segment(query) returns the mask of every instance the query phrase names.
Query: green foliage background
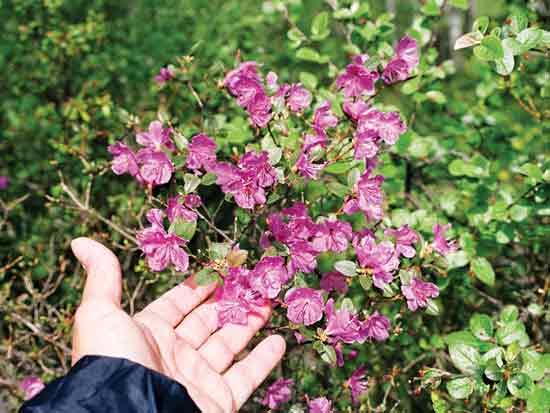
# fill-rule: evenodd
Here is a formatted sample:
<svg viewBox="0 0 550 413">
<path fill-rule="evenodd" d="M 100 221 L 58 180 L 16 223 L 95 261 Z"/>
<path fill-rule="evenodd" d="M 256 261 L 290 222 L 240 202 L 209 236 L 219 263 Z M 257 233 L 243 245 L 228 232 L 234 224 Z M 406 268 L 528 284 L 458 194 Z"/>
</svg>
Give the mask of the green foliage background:
<svg viewBox="0 0 550 413">
<path fill-rule="evenodd" d="M 265 1 L 139 0 L 128 2 L 105 0 L 6 0 L 0 2 L 2 86 L 0 90 L 0 175 L 9 175 L 12 184 L 0 194 L 0 396 L 9 411 L 21 401 L 16 381 L 32 373 L 48 381 L 68 370 L 71 320 L 80 296 L 83 278 L 68 249 L 69 240 L 78 235 L 92 236 L 115 248 L 125 269 L 125 304 L 131 312 L 179 280 L 173 273 L 151 274 L 118 228 L 138 228 L 143 217 L 144 190 L 111 174 L 106 146 L 128 133 L 137 121 L 143 126 L 159 112 L 176 116 L 186 136 L 205 128 L 217 136 L 227 152 L 253 138 L 244 119 L 219 90 L 219 80 L 236 63 L 236 55 L 263 63 L 265 70 L 274 70 L 282 79 L 320 85 L 330 94 L 334 77 L 358 49 L 374 54 L 388 47 L 405 31 L 423 39 L 422 76 L 381 97 L 385 104 L 398 106 L 412 126 L 383 164 L 393 224 L 408 223 L 428 234 L 437 218 L 451 222 L 463 252 L 452 256 L 439 285 L 443 292 L 438 302 L 440 315 L 420 315 L 401 322 L 401 332 L 385 344 L 361 350 L 359 361 L 369 367 L 372 403 L 382 411 L 482 411 L 488 405 L 494 412 L 536 410 L 511 390 L 491 406 L 479 375 L 458 384 L 477 388 L 468 407 L 438 382 L 463 371 L 454 362 L 451 345 L 480 345 L 453 341 L 448 334 L 467 329 L 473 313 L 483 313 L 496 320 L 506 305 L 515 304 L 526 335 L 530 337 L 529 349 L 541 353 L 550 350 L 549 200 L 550 64 L 548 52 L 517 55 L 515 70 L 505 78 L 496 73 L 493 64 L 477 59 L 470 50 L 452 51 L 452 26 L 468 33 L 476 16 L 490 16 L 490 29 L 506 25 L 507 16 L 522 12 L 532 27 L 549 28 L 550 5 L 544 1 L 363 1 L 364 13 L 347 19 L 335 19 L 331 4 L 343 9 L 353 2 L 311 0 Z M 294 376 L 301 390 L 293 402 L 303 402 L 303 393 L 317 394 L 324 389 L 329 398 L 340 394 L 340 385 L 350 371 L 334 371 L 294 350 L 276 375 Z M 159 69 L 185 55 L 194 55 L 186 79 L 161 92 L 152 79 Z M 320 41 L 310 39 L 310 25 L 320 11 L 331 12 L 330 36 Z M 326 193 L 326 187 L 310 187 L 307 193 L 312 201 Z M 549 367 L 539 380 L 540 388 L 550 390 Z M 203 103 L 202 111 L 187 87 L 188 80 Z M 304 59 L 303 46 L 319 52 L 316 57 Z M 509 374 L 515 374 L 514 347 L 510 351 Z M 343 411 L 352 411 L 345 401 L 336 405 Z M 249 411 L 259 411 L 258 404 L 250 403 Z M 385 12 L 394 6 L 394 20 Z M 230 223 L 234 211 L 226 212 Z"/>
</svg>

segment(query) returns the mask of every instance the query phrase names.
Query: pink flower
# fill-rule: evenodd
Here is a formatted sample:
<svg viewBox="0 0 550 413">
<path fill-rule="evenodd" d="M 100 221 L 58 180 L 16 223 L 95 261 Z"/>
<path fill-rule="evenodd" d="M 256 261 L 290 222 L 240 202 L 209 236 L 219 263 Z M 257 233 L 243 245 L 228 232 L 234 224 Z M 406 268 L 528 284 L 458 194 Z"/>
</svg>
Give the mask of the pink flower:
<svg viewBox="0 0 550 413">
<path fill-rule="evenodd" d="M 355 100 L 345 100 L 343 104 L 343 110 L 354 122 L 358 122 L 370 109 L 370 105 L 367 103 L 359 99 Z"/>
<path fill-rule="evenodd" d="M 184 205 L 189 208 L 195 208 L 199 207 L 202 203 L 200 196 L 196 194 L 189 194 L 184 197 Z"/>
<path fill-rule="evenodd" d="M 288 270 L 290 274 L 294 274 L 298 271 L 301 271 L 305 273 L 313 272 L 317 266 L 316 258 L 319 252 L 310 242 L 297 239 L 287 244 L 290 250 L 290 261 L 288 265 Z"/>
<path fill-rule="evenodd" d="M 164 228 L 163 221 L 164 213 L 158 209 L 151 209 L 147 214 L 147 218 L 151 226 L 142 230 L 137 234 L 138 246 L 146 255 L 148 265 L 152 271 L 163 271 L 171 262 L 178 271 L 186 271 L 188 267 L 188 254 L 181 248 L 187 241 L 173 233 L 167 233 Z"/>
<path fill-rule="evenodd" d="M 160 87 L 161 86 L 172 78 L 174 74 L 173 74 L 172 70 L 168 67 L 162 67 L 160 70 L 159 74 L 154 78 Z"/>
<path fill-rule="evenodd" d="M 203 168 L 208 171 L 215 162 L 216 160 L 216 153 L 217 145 L 210 137 L 203 133 L 194 136 L 191 140 L 187 147 L 188 151 L 188 155 L 186 161 L 186 165 L 189 169 L 196 170 Z"/>
<path fill-rule="evenodd" d="M 308 402 L 309 413 L 333 413 L 332 406 L 332 402 L 330 401 L 325 397 L 319 397 L 317 398 L 312 400 Z"/>
<path fill-rule="evenodd" d="M 181 197 L 180 195 L 169 198 L 167 204 L 167 209 L 166 211 L 169 222 L 172 223 L 177 217 L 182 218 L 186 221 L 195 221 L 197 218 L 197 214 L 189 209 L 180 202 Z"/>
<path fill-rule="evenodd" d="M 287 402 L 291 399 L 292 389 L 294 383 L 293 379 L 289 379 L 279 378 L 269 386 L 263 399 L 260 403 L 272 409 L 277 409 L 283 404 Z"/>
<path fill-rule="evenodd" d="M 372 130 L 368 130 L 360 132 L 359 131 L 355 134 L 354 149 L 354 157 L 359 160 L 367 158 L 368 159 L 373 158 L 377 155 L 379 148 L 377 143 L 378 139 L 377 140 L 378 136 L 376 132 Z"/>
<path fill-rule="evenodd" d="M 262 294 L 263 297 L 272 299 L 278 296 L 284 283 L 286 283 L 289 279 L 287 271 L 284 265 L 284 258 L 277 256 L 268 256 L 262 258 L 256 265 L 251 275 L 250 283 L 253 288 Z"/>
<path fill-rule="evenodd" d="M 270 100 L 263 90 L 260 92 L 255 94 L 253 98 L 248 105 L 247 108 L 249 114 L 252 125 L 259 127 L 266 127 L 273 115 L 271 112 L 272 105 Z"/>
<path fill-rule="evenodd" d="M 237 88 L 239 80 L 246 79 L 254 80 L 260 83 L 261 79 L 257 69 L 258 65 L 255 61 L 247 61 L 240 64 L 239 67 L 229 72 L 226 76 L 224 80 L 224 86 L 227 87 L 231 94 L 235 95 L 239 95 L 241 91 Z"/>
<path fill-rule="evenodd" d="M 313 247 L 322 252 L 328 251 L 343 252 L 348 248 L 348 242 L 352 237 L 352 226 L 347 222 L 334 219 L 327 219 L 317 226 L 317 231 L 312 242 Z"/>
<path fill-rule="evenodd" d="M 455 251 L 458 247 L 456 240 L 450 240 L 450 241 L 445 238 L 445 232 L 451 228 L 450 224 L 443 225 L 435 224 L 432 229 L 434 234 L 434 240 L 432 243 L 432 248 L 440 254 L 444 256 L 451 252 Z"/>
<path fill-rule="evenodd" d="M 29 400 L 35 396 L 45 388 L 45 385 L 39 377 L 33 376 L 28 376 L 22 380 L 19 384 L 19 386 L 24 393 L 24 399 Z"/>
<path fill-rule="evenodd" d="M 326 303 L 325 310 L 327 321 L 327 325 L 324 333 L 329 337 L 329 341 L 332 345 L 338 342 L 342 342 L 350 344 L 355 342 L 362 343 L 366 340 L 366 335 L 364 329 L 363 322 L 360 321 L 358 315 L 350 313 L 347 309 L 343 308 L 336 310 L 334 306 L 334 301 L 331 297 Z"/>
<path fill-rule="evenodd" d="M 258 154 L 254 152 L 250 151 L 244 154 L 239 160 L 238 167 L 245 171 L 253 172 L 257 175 L 256 178 L 257 184 L 261 187 L 269 187 L 274 185 L 277 181 L 277 175 L 275 170 L 269 162 L 268 151 L 262 151 Z"/>
<path fill-rule="evenodd" d="M 6 189 L 9 185 L 9 181 L 10 181 L 8 176 L 5 176 L 1 175 L 0 178 L 0 190 L 2 190 Z"/>
<path fill-rule="evenodd" d="M 332 271 L 324 274 L 320 281 L 320 288 L 329 293 L 333 290 L 342 294 L 346 294 L 348 287 L 347 281 L 345 276 L 340 273 L 336 271 Z"/>
<path fill-rule="evenodd" d="M 128 146 L 121 142 L 118 142 L 114 144 L 109 146 L 108 150 L 113 156 L 112 164 L 111 168 L 114 173 L 118 175 L 128 173 L 135 177 L 139 172 L 139 167 L 137 161 L 136 155 Z"/>
<path fill-rule="evenodd" d="M 291 85 L 288 91 L 288 96 L 286 100 L 286 104 L 292 112 L 302 112 L 309 107 L 312 97 L 311 93 L 300 84 L 299 83 Z"/>
<path fill-rule="evenodd" d="M 415 248 L 411 246 L 420 240 L 418 234 L 407 225 L 403 225 L 397 229 L 393 229 L 389 228 L 384 231 L 384 235 L 387 237 L 394 237 L 396 245 L 396 252 L 398 255 L 402 255 L 408 258 L 411 258 L 415 256 L 416 252 Z"/>
<path fill-rule="evenodd" d="M 367 95 L 370 96 L 375 94 L 375 83 L 378 79 L 379 75 L 377 71 L 370 71 L 363 66 L 365 59 L 356 57 L 351 64 L 347 65 L 345 72 L 339 76 L 336 82 L 338 89 L 343 89 L 345 97 L 359 97 L 363 95 Z"/>
<path fill-rule="evenodd" d="M 271 71 L 266 75 L 266 84 L 269 90 L 272 92 L 276 91 L 279 88 L 278 83 L 278 76 L 275 72 Z"/>
<path fill-rule="evenodd" d="M 427 307 L 429 298 L 436 298 L 439 294 L 439 290 L 437 286 L 432 283 L 423 281 L 418 278 L 413 277 L 409 285 L 402 285 L 401 289 L 407 300 L 408 308 L 412 311 L 416 311 L 419 307 Z"/>
<path fill-rule="evenodd" d="M 371 178 L 369 169 L 360 178 L 356 184 L 354 190 L 356 197 L 349 200 L 344 204 L 344 212 L 347 214 L 351 214 L 360 211 L 360 210 L 364 212 L 367 219 L 377 221 L 383 218 L 383 208 L 382 210 L 383 196 L 381 186 L 385 178 L 379 175 Z"/>
<path fill-rule="evenodd" d="M 371 316 L 367 318 L 364 324 L 364 330 L 367 339 L 379 341 L 385 341 L 389 336 L 389 330 L 391 326 L 389 319 L 375 311 Z"/>
<path fill-rule="evenodd" d="M 386 113 L 373 109 L 371 109 L 360 118 L 358 122 L 358 132 L 373 131 L 377 134 L 375 135 L 380 138 L 389 145 L 392 145 L 396 143 L 400 135 L 404 133 L 407 129 L 405 123 L 402 121 L 398 112 L 390 112 Z"/>
<path fill-rule="evenodd" d="M 252 288 L 249 281 L 250 277 L 250 272 L 240 267 L 232 267 L 225 278 L 223 286 L 218 287 L 215 295 L 219 326 L 221 327 L 228 323 L 235 324 L 246 325 L 248 320 L 249 313 L 258 313 L 261 307 L 267 303 L 259 292 Z"/>
<path fill-rule="evenodd" d="M 292 322 L 296 324 L 312 325 L 321 319 L 323 314 L 323 298 L 321 292 L 310 288 L 293 288 L 286 293 L 284 301 L 287 306 L 287 318 Z"/>
<path fill-rule="evenodd" d="M 363 268 L 367 268 L 371 270 L 373 274 L 374 285 L 381 289 L 392 280 L 392 275 L 399 265 L 399 260 L 393 244 L 389 241 L 385 241 L 377 244 L 373 236 L 368 235 L 356 237 L 352 242 L 356 250 L 358 261 Z"/>
<path fill-rule="evenodd" d="M 310 161 L 306 153 L 302 152 L 297 161 L 295 166 L 300 174 L 306 181 L 311 179 L 316 180 L 318 179 L 320 173 L 325 167 L 326 163 L 315 164 Z"/>
<path fill-rule="evenodd" d="M 355 370 L 347 381 L 346 383 L 349 387 L 351 391 L 352 397 L 352 403 L 356 405 L 359 401 L 360 396 L 364 394 L 368 389 L 368 380 L 366 376 L 366 366 L 361 366 Z"/>
<path fill-rule="evenodd" d="M 404 36 L 398 43 L 395 50 L 395 56 L 390 61 L 384 69 L 382 76 L 385 83 L 390 84 L 400 81 L 406 80 L 418 65 L 419 61 L 419 53 L 416 41 L 409 36 Z"/>
<path fill-rule="evenodd" d="M 314 132 L 305 134 L 303 143 L 302 150 L 305 155 L 309 154 L 311 150 L 318 146 L 322 147 L 326 147 L 328 140 L 327 135 L 324 129 L 314 126 Z"/>
<path fill-rule="evenodd" d="M 313 123 L 314 128 L 324 129 L 336 127 L 338 123 L 338 119 L 332 111 L 330 101 L 326 100 L 315 110 L 314 116 Z"/>
<path fill-rule="evenodd" d="M 156 151 L 149 148 L 145 148 L 140 150 L 137 154 L 136 159 L 140 166 L 139 173 L 142 181 L 152 186 L 165 184 L 169 181 L 174 171 L 174 167 L 171 161 L 165 153 Z"/>
<path fill-rule="evenodd" d="M 150 123 L 148 130 L 148 132 L 141 132 L 137 133 L 136 138 L 137 143 L 148 148 L 151 148 L 157 151 L 162 151 L 163 146 L 172 151 L 175 151 L 175 147 L 171 139 L 171 135 L 173 132 L 173 128 L 164 128 L 160 121 L 157 120 Z"/>
</svg>

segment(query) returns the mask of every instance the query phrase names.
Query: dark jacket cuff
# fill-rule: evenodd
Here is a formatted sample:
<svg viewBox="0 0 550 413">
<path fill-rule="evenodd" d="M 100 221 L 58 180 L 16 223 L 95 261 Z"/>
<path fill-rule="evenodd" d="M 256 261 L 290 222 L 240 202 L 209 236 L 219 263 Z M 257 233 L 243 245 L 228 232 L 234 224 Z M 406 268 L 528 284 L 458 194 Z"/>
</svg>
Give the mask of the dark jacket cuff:
<svg viewBox="0 0 550 413">
<path fill-rule="evenodd" d="M 174 413 L 194 413 L 200 411 L 192 400 L 183 386 L 170 378 L 131 361 L 124 359 L 100 356 L 85 356 L 74 365 L 66 376 L 55 380 L 50 383 L 36 396 L 23 404 L 19 413 Z"/>
</svg>

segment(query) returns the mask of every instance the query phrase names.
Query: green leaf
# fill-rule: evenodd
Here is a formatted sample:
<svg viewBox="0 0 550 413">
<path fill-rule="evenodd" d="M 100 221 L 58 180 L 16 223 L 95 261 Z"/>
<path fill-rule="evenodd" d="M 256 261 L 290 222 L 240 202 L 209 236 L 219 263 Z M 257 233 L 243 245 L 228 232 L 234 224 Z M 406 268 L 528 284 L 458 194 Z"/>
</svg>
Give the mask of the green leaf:
<svg viewBox="0 0 550 413">
<path fill-rule="evenodd" d="M 474 48 L 474 53 L 479 59 L 487 61 L 492 61 L 499 60 L 504 58 L 504 50 L 501 43 L 500 39 L 495 36 L 491 35 L 487 36 L 482 40 L 480 45 Z"/>
<path fill-rule="evenodd" d="M 516 40 L 523 45 L 523 51 L 527 51 L 537 46 L 538 42 L 542 39 L 543 33 L 540 29 L 536 28 L 528 28 L 523 30 L 517 35 Z"/>
<path fill-rule="evenodd" d="M 543 177 L 543 173 L 541 169 L 538 165 L 531 163 L 526 163 L 520 167 L 519 172 L 538 182 L 542 181 Z"/>
<path fill-rule="evenodd" d="M 522 372 L 511 377 L 507 381 L 507 387 L 511 394 L 521 399 L 527 399 L 534 389 L 534 384 L 530 377 Z"/>
<path fill-rule="evenodd" d="M 527 409 L 532 413 L 548 413 L 550 410 L 550 390 L 542 388 L 537 388 L 527 397 Z"/>
<path fill-rule="evenodd" d="M 469 7 L 469 0 L 450 0 L 449 3 L 451 5 L 457 8 L 459 8 L 463 10 L 467 10 Z"/>
<path fill-rule="evenodd" d="M 186 220 L 181 217 L 179 217 L 174 220 L 170 226 L 169 231 L 170 232 L 174 233 L 184 239 L 188 241 L 192 239 L 196 231 L 197 225 L 197 220 L 189 221 Z"/>
<path fill-rule="evenodd" d="M 502 310 L 499 317 L 502 322 L 506 323 L 517 320 L 519 316 L 519 312 L 518 308 L 514 305 L 506 305 Z"/>
<path fill-rule="evenodd" d="M 342 174 L 346 172 L 352 168 L 356 165 L 356 161 L 338 161 L 328 165 L 325 169 L 324 167 L 324 172 L 334 174 Z"/>
<path fill-rule="evenodd" d="M 446 258 L 447 262 L 447 267 L 449 270 L 462 267 L 468 264 L 469 260 L 469 259 L 465 251 L 459 250 L 460 251 L 455 251 L 448 254 L 447 254 Z"/>
<path fill-rule="evenodd" d="M 510 208 L 509 213 L 511 219 L 517 222 L 521 222 L 527 218 L 529 210 L 530 209 L 526 207 L 521 205 L 515 205 Z"/>
<path fill-rule="evenodd" d="M 329 16 L 328 12 L 322 12 L 316 15 L 313 21 L 311 28 L 311 32 L 313 40 L 321 40 L 325 38 L 330 34 L 329 23 Z"/>
<path fill-rule="evenodd" d="M 523 10 L 519 10 L 515 12 L 509 17 L 509 19 L 511 28 L 514 33 L 518 33 L 527 28 L 528 24 L 528 18 L 526 14 Z"/>
<path fill-rule="evenodd" d="M 209 251 L 209 255 L 211 259 L 216 260 L 223 260 L 227 256 L 231 249 L 231 245 L 228 243 L 212 243 L 210 246 Z"/>
<path fill-rule="evenodd" d="M 494 286 L 495 280 L 495 275 L 492 267 L 490 263 L 487 259 L 483 257 L 479 257 L 471 261 L 471 269 L 475 276 L 482 282 L 490 286 Z"/>
<path fill-rule="evenodd" d="M 470 331 L 462 330 L 461 331 L 457 331 L 449 334 L 445 336 L 445 341 L 449 346 L 458 344 L 462 344 L 467 345 L 478 348 L 481 341 L 475 337 Z"/>
<path fill-rule="evenodd" d="M 188 194 L 194 192 L 201 182 L 201 179 L 197 176 L 193 174 L 185 173 L 184 176 L 184 190 L 186 194 Z"/>
<path fill-rule="evenodd" d="M 318 80 L 316 76 L 313 74 L 309 72 L 300 72 L 299 77 L 300 81 L 307 89 L 311 90 L 315 90 L 318 84 Z"/>
<path fill-rule="evenodd" d="M 469 324 L 470 329 L 475 336 L 482 340 L 487 341 L 492 337 L 493 333 L 493 326 L 491 318 L 484 314 L 475 313 L 471 318 Z"/>
<path fill-rule="evenodd" d="M 512 321 L 505 324 L 497 330 L 496 336 L 497 342 L 503 345 L 509 345 L 515 342 L 522 340 L 526 333 L 524 324 L 520 321 L 516 320 L 517 321 Z"/>
<path fill-rule="evenodd" d="M 343 198 L 349 193 L 349 189 L 347 186 L 336 181 L 332 181 L 325 185 L 328 188 L 329 192 L 341 198 Z"/>
<path fill-rule="evenodd" d="M 442 92 L 433 90 L 434 91 L 430 91 L 426 92 L 426 97 L 431 101 L 438 104 L 444 104 L 448 101 L 446 97 Z"/>
<path fill-rule="evenodd" d="M 209 268 L 203 268 L 203 269 L 196 273 L 194 279 L 197 284 L 197 285 L 202 286 L 211 284 L 211 283 L 220 281 L 220 278 L 218 274 L 213 270 Z"/>
<path fill-rule="evenodd" d="M 475 382 L 473 378 L 469 377 L 463 377 L 465 378 L 460 378 L 449 381 L 446 386 L 449 393 L 454 399 L 466 399 L 470 396 L 474 389 Z"/>
<path fill-rule="evenodd" d="M 473 32 L 479 32 L 483 34 L 485 34 L 488 28 L 489 24 L 489 18 L 486 16 L 481 16 L 474 21 L 473 26 Z"/>
<path fill-rule="evenodd" d="M 545 371 L 545 366 L 543 362 L 541 354 L 533 350 L 528 350 L 526 349 L 521 352 L 521 358 L 523 362 L 521 372 L 527 374 L 533 381 L 537 381 L 543 378 Z"/>
<path fill-rule="evenodd" d="M 296 53 L 296 58 L 303 60 L 322 64 L 328 62 L 328 58 L 326 56 L 322 56 L 315 50 L 308 47 L 304 47 L 299 49 Z"/>
<path fill-rule="evenodd" d="M 337 261 L 334 266 L 336 270 L 346 276 L 351 277 L 357 275 L 357 267 L 356 263 L 348 260 L 340 260 L 342 261 Z"/>
<path fill-rule="evenodd" d="M 429 16 L 436 16 L 440 15 L 440 2 L 436 0 L 427 0 L 424 5 L 421 9 L 422 13 L 423 13 Z"/>
<path fill-rule="evenodd" d="M 471 375 L 475 374 L 479 369 L 481 359 L 479 351 L 475 348 L 464 344 L 455 344 L 449 346 L 449 353 L 452 361 L 456 368 L 460 370 L 463 374 Z"/>
<path fill-rule="evenodd" d="M 201 180 L 201 184 L 207 186 L 212 185 L 216 182 L 217 178 L 217 177 L 214 173 L 208 172 L 203 176 Z"/>
<path fill-rule="evenodd" d="M 510 49 L 503 46 L 504 55 L 503 58 L 495 61 L 496 69 L 497 73 L 503 76 L 507 76 L 512 73 L 515 63 L 513 51 Z"/>
<path fill-rule="evenodd" d="M 454 50 L 458 50 L 466 48 L 480 44 L 481 40 L 483 39 L 483 35 L 479 32 L 471 32 L 465 34 L 460 37 L 455 41 Z"/>
<path fill-rule="evenodd" d="M 516 39 L 512 38 L 506 38 L 502 41 L 502 45 L 505 51 L 505 54 L 507 49 L 514 55 L 519 55 L 523 53 L 522 48 L 523 47 L 521 43 L 519 43 Z"/>
</svg>

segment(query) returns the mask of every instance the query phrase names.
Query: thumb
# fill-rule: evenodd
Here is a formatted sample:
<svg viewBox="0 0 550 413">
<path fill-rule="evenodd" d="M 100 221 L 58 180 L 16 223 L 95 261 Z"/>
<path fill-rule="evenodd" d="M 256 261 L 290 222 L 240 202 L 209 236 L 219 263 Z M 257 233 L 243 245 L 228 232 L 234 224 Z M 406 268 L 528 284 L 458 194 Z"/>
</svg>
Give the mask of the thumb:
<svg viewBox="0 0 550 413">
<path fill-rule="evenodd" d="M 88 301 L 107 301 L 119 307 L 121 300 L 121 273 L 119 261 L 112 251 L 111 251 L 100 243 L 90 239 L 82 237 L 74 239 L 71 243 L 71 247 L 73 252 L 86 271 L 87 277 L 83 294 L 83 302 Z"/>
</svg>

